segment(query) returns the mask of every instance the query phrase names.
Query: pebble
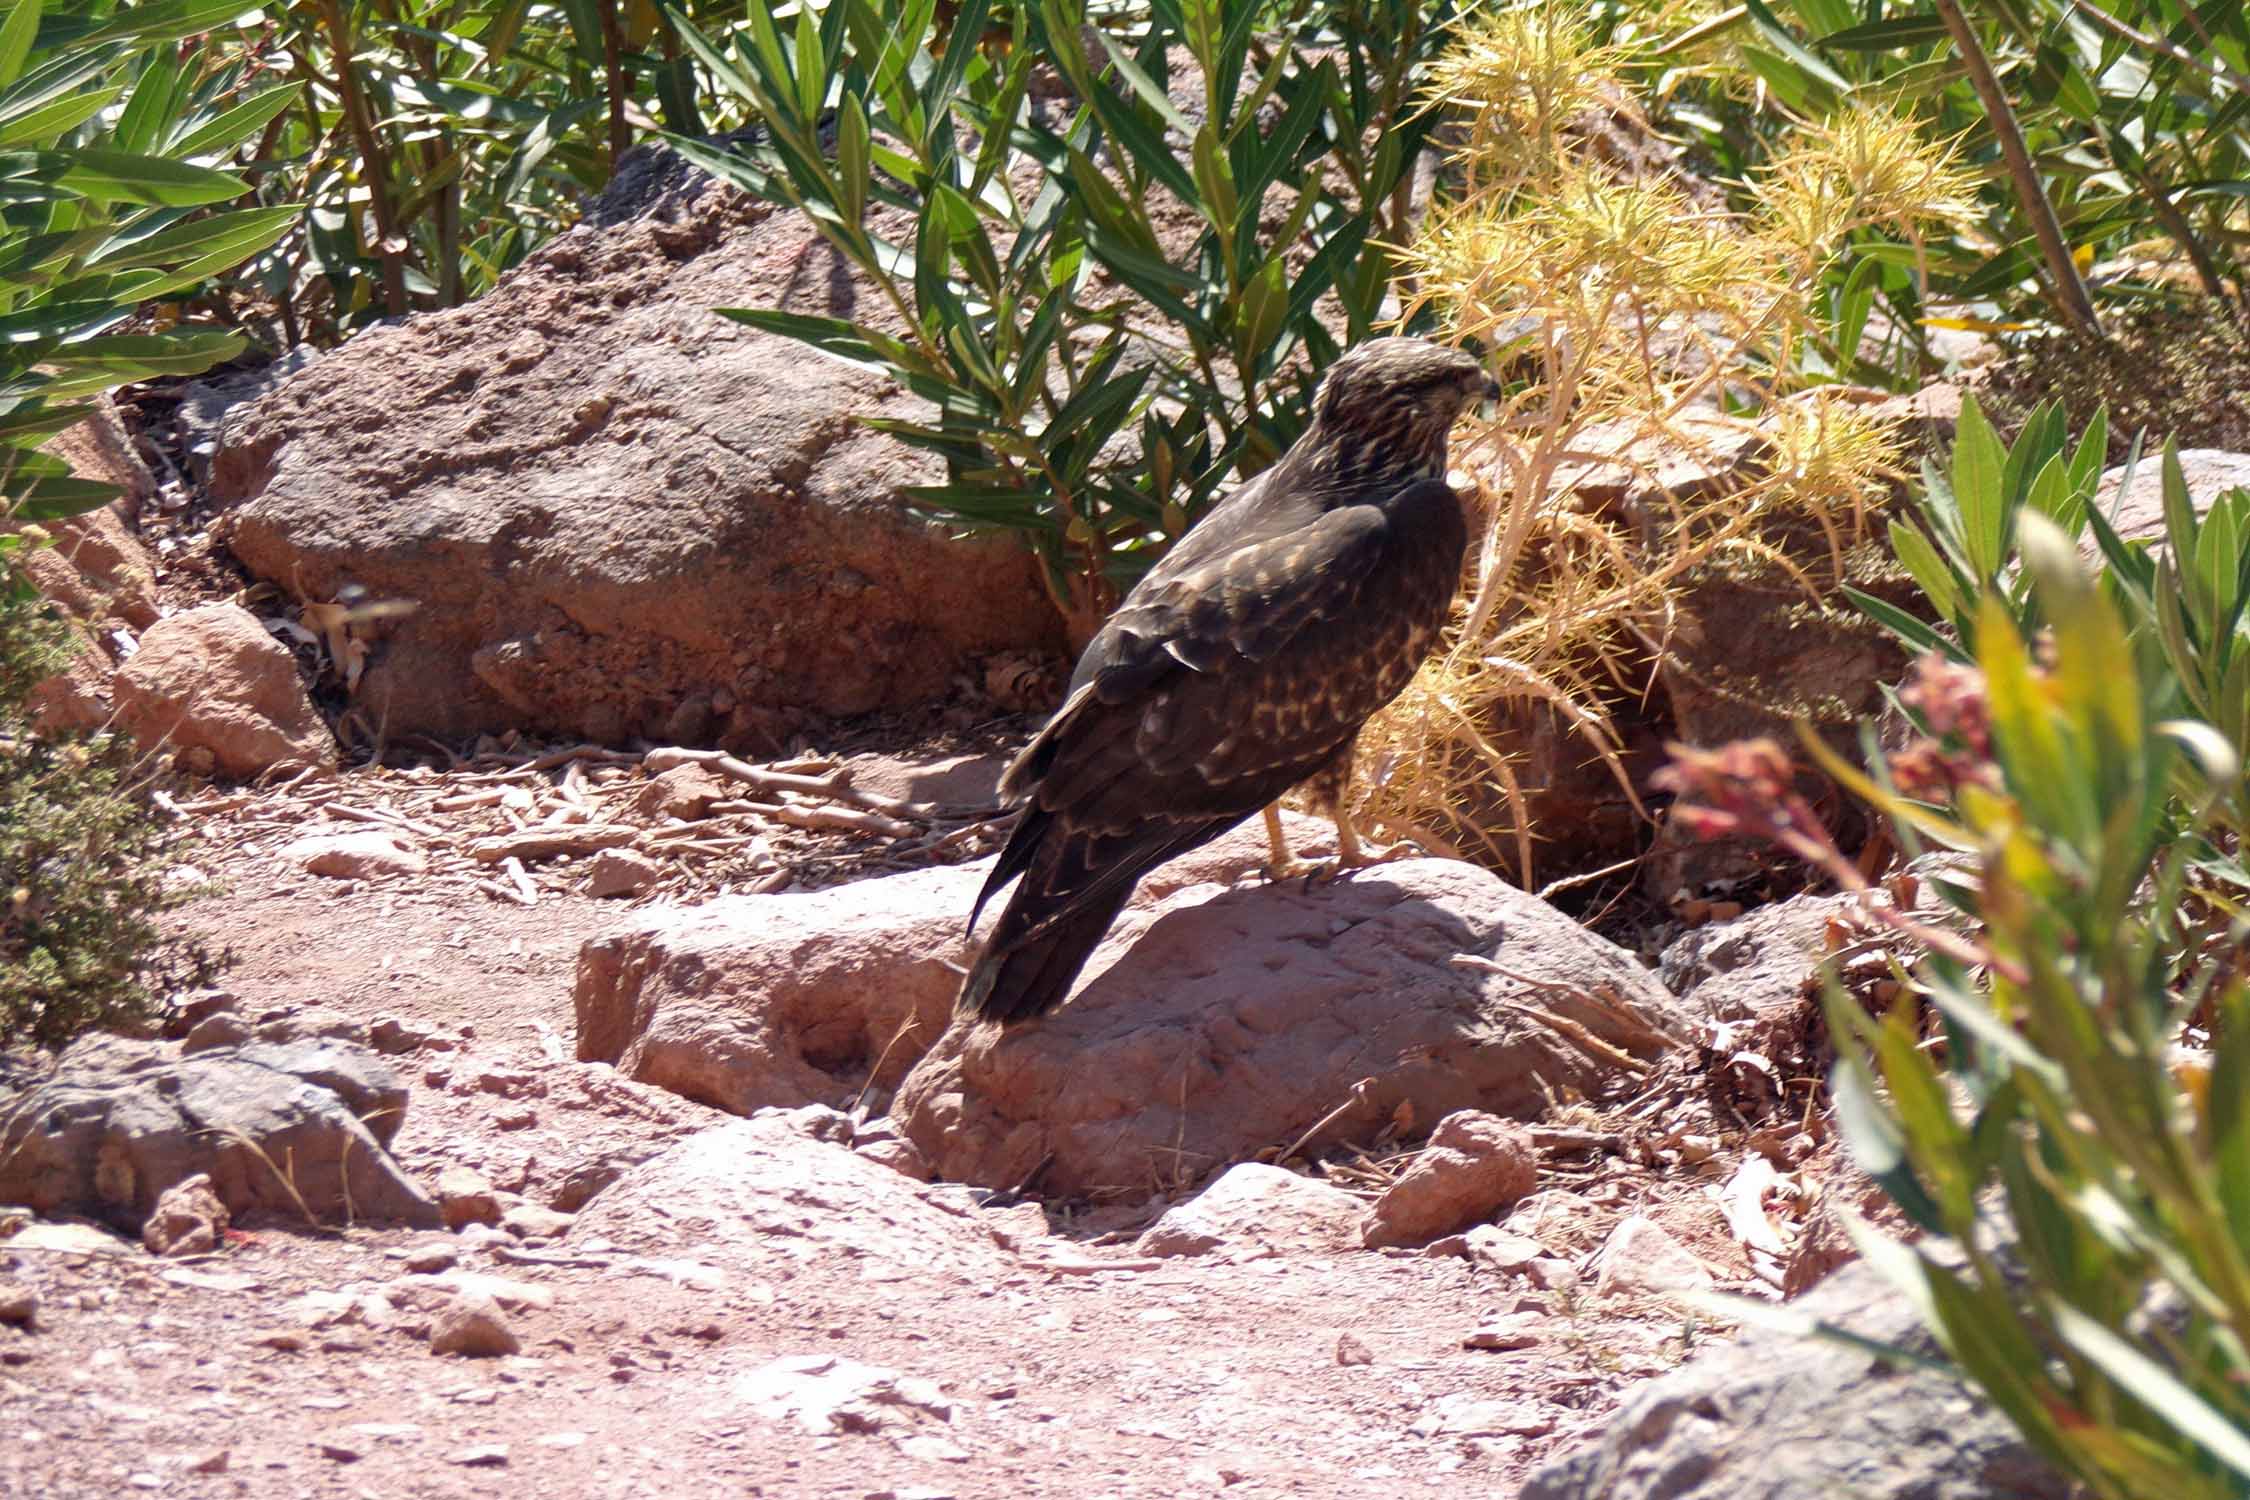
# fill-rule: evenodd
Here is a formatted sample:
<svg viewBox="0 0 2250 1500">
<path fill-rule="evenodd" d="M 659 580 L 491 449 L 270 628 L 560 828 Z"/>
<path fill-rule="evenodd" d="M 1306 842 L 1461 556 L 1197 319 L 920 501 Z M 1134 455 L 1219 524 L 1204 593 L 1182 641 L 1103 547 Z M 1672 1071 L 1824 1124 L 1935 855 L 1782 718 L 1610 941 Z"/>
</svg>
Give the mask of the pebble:
<svg viewBox="0 0 2250 1500">
<path fill-rule="evenodd" d="M 437 1185 L 437 1195 L 445 1224 L 450 1229 L 458 1230 L 471 1223 L 496 1224 L 501 1218 L 501 1204 L 490 1183 L 473 1169 L 461 1166 L 449 1166 L 440 1173 Z"/>
<path fill-rule="evenodd" d="M 454 1465 L 472 1467 L 496 1467 L 507 1466 L 510 1452 L 505 1444 L 488 1444 L 468 1447 L 456 1451 L 448 1456 L 448 1462 Z"/>
<path fill-rule="evenodd" d="M 1361 1340 L 1348 1332 L 1339 1336 L 1335 1350 L 1335 1361 L 1340 1366 L 1363 1366 L 1373 1364 L 1374 1355 Z"/>
<path fill-rule="evenodd" d="M 537 1241 L 557 1238 L 566 1233 L 573 1221 L 572 1215 L 531 1203 L 522 1203 L 509 1208 L 501 1219 L 501 1228 L 522 1240 Z"/>
<path fill-rule="evenodd" d="M 411 1274 L 433 1274 L 445 1271 L 455 1266 L 459 1258 L 459 1251 L 451 1244 L 440 1241 L 410 1247 L 403 1260 L 403 1268 Z"/>
<path fill-rule="evenodd" d="M 35 1323 L 40 1303 L 38 1293 L 30 1286 L 16 1281 L 0 1281 L 0 1323 L 29 1330 Z"/>
<path fill-rule="evenodd" d="M 433 1353 L 482 1358 L 512 1355 L 520 1352 L 520 1340 L 508 1324 L 497 1302 L 488 1296 L 473 1292 L 458 1293 L 434 1318 L 430 1342 Z"/>
<path fill-rule="evenodd" d="M 1537 1314 L 1513 1313 L 1488 1321 L 1463 1339 L 1463 1347 L 1469 1349 L 1507 1351 L 1530 1348 L 1540 1343 L 1543 1336 L 1539 1326 L 1541 1319 Z"/>
</svg>

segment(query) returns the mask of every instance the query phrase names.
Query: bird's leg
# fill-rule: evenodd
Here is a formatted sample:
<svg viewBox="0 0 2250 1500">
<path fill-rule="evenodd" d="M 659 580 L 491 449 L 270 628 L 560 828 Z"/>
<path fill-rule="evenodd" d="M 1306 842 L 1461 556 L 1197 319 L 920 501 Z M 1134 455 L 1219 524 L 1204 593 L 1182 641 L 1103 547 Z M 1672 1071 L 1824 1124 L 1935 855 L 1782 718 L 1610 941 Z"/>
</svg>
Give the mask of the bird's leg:
<svg viewBox="0 0 2250 1500">
<path fill-rule="evenodd" d="M 1404 842 L 1386 846 L 1370 846 L 1363 843 L 1348 810 L 1339 802 L 1332 813 L 1337 835 L 1338 854 L 1334 863 L 1338 872 L 1388 863 L 1416 852 L 1412 844 Z"/>
<path fill-rule="evenodd" d="M 1301 859 L 1291 851 L 1280 817 L 1279 801 L 1267 805 L 1263 813 L 1269 844 L 1270 857 L 1266 869 L 1270 878 L 1278 881 L 1316 874 L 1323 868 L 1320 862 Z"/>
</svg>

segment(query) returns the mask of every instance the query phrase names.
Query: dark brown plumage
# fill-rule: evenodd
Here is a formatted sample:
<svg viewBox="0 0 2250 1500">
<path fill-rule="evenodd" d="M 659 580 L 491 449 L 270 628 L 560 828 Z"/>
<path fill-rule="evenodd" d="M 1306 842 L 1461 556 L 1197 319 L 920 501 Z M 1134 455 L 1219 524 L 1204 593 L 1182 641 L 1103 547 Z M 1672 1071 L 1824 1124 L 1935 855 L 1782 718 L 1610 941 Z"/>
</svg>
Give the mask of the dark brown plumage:
<svg viewBox="0 0 2250 1500">
<path fill-rule="evenodd" d="M 1460 577 L 1467 525 L 1445 477 L 1447 435 L 1464 406 L 1496 389 L 1469 354 L 1419 340 L 1386 337 L 1353 347 L 1324 373 L 1307 431 L 1276 465 L 1217 504 L 1132 591 L 1080 656 L 1064 706 L 1009 768 L 1000 790 L 1022 815 L 977 901 L 977 912 L 1008 881 L 1021 878 L 963 985 L 960 1009 L 1003 1024 L 1036 1017 L 1063 1001 L 1081 967 L 1145 873 L 1253 816 L 1300 782 L 1345 767 L 1362 723 L 1404 689 L 1439 635 Z"/>
</svg>

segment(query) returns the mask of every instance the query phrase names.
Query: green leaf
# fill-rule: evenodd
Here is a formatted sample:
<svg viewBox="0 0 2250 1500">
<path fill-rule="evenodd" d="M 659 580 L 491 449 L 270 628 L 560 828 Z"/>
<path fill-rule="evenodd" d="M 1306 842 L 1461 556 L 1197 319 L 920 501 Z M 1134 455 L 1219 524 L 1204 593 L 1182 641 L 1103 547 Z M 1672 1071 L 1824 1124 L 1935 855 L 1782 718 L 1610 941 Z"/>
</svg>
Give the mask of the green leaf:
<svg viewBox="0 0 2250 1500">
<path fill-rule="evenodd" d="M 2062 1340 L 2116 1381 L 2138 1401 L 2160 1415 L 2169 1426 L 2188 1437 L 2238 1476 L 2250 1477 L 2250 1434 L 2227 1418 L 2180 1378 L 2104 1325 L 2064 1302 L 2049 1300 L 2046 1313 Z"/>
<path fill-rule="evenodd" d="M 276 87 L 260 91 L 195 127 L 185 120 L 173 128 L 174 139 L 166 145 L 169 153 L 183 157 L 232 150 L 258 133 L 302 94 L 300 83 L 277 83 Z"/>
<path fill-rule="evenodd" d="M 197 374 L 241 352 L 247 341 L 241 333 L 221 330 L 196 330 L 155 335 L 104 335 L 63 345 L 49 356 L 49 362 L 64 370 L 100 369 L 117 384 L 159 376 Z"/>
<path fill-rule="evenodd" d="M 163 158 L 83 148 L 69 152 L 38 151 L 0 153 L 0 180 L 25 179 L 52 185 L 96 202 L 124 201 L 155 206 L 191 206 L 226 201 L 248 192 L 247 184 L 231 175 Z"/>
<path fill-rule="evenodd" d="M 1853 1036 L 1859 1044 L 1840 1047 L 1829 1081 L 1836 1114 L 1852 1159 L 1883 1189 L 1913 1222 L 1934 1233 L 1946 1233 L 1945 1216 L 1919 1180 L 1909 1159 L 1905 1137 L 1895 1117 L 1881 1104 L 1863 1047 L 1872 1045 L 1874 1024 L 1854 1000 L 1831 984 L 1824 1002 L 1831 1029 L 1837 1037 Z"/>
<path fill-rule="evenodd" d="M 144 238 L 124 241 L 88 262 L 93 268 L 169 265 L 230 252 L 239 260 L 273 244 L 302 218 L 302 209 L 292 204 L 278 207 L 232 210 L 182 222 Z"/>
<path fill-rule="evenodd" d="M 1097 30 L 1097 36 L 1108 53 L 1112 64 L 1137 97 L 1163 121 L 1167 128 L 1185 137 L 1194 137 L 1198 128 L 1172 102 L 1169 95 L 1107 31 Z"/>
<path fill-rule="evenodd" d="M 1893 552 L 1929 601 L 1942 617 L 1958 623 L 1968 616 L 1965 590 L 1968 585 L 1945 562 L 1923 531 L 1910 521 L 1900 518 L 1889 523 L 1889 539 Z"/>
<path fill-rule="evenodd" d="M 1944 22 L 1934 13 L 1891 16 L 1883 20 L 1828 33 L 1818 39 L 1820 46 L 1853 51 L 1879 52 L 1926 45 L 1943 41 L 1947 35 Z"/>
<path fill-rule="evenodd" d="M 62 475 L 29 473 L 19 468 L 0 483 L 0 491 L 8 495 L 10 516 L 17 521 L 41 522 L 64 519 L 96 509 L 120 497 L 124 492 L 119 486 Z"/>
<path fill-rule="evenodd" d="M 1973 395 L 1966 397 L 1958 424 L 1952 466 L 1951 493 L 1962 520 L 1962 538 L 1970 567 L 1979 581 L 1995 579 L 2005 558 L 2005 539 L 2011 526 L 2005 484 L 2006 452 Z"/>
<path fill-rule="evenodd" d="M 0 87 L 11 85 L 22 76 L 44 9 L 42 0 L 12 0 L 0 25 Z"/>
<path fill-rule="evenodd" d="M 48 145 L 106 109 L 122 92 L 122 86 L 113 86 L 53 100 L 15 113 L 0 115 L 0 148 L 28 145 Z"/>
</svg>

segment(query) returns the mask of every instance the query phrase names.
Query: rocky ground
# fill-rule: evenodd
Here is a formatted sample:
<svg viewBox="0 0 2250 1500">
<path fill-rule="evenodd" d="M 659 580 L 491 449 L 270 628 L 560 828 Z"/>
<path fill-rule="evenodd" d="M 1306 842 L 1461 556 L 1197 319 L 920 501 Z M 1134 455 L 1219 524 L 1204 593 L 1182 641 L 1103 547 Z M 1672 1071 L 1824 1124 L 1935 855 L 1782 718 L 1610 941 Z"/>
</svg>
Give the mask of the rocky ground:
<svg viewBox="0 0 2250 1500">
<path fill-rule="evenodd" d="M 0 1243 L 15 1328 L 0 1336 L 0 1489 L 17 1494 L 478 1495 L 532 1483 L 559 1497 L 643 1493 L 650 1487 L 779 1495 L 1364 1494 L 1372 1487 L 1512 1487 L 1543 1457 L 1599 1431 L 1625 1385 L 1674 1365 L 1709 1334 L 1662 1294 L 1692 1284 L 1764 1285 L 1720 1198 L 1743 1158 L 1696 1141 L 1640 1162 L 1557 1127 L 1481 1237 L 1366 1250 L 1359 1220 L 1416 1153 L 1338 1151 L 1308 1203 L 1260 1189 L 1247 1208 L 1166 1243 L 1135 1238 L 1192 1188 L 1123 1204 L 1018 1199 L 919 1182 L 854 1143 L 854 1120 L 817 1105 L 743 1122 L 576 1057 L 573 975 L 583 945 L 646 924 L 655 908 L 545 891 L 529 907 L 464 879 L 312 876 L 301 838 L 380 782 L 302 783 L 299 828 L 281 845 L 257 829 L 283 793 L 223 813 L 198 865 L 224 887 L 178 919 L 238 955 L 224 999 L 204 997 L 200 1021 L 290 1037 L 325 1032 L 387 1054 L 411 1098 L 390 1149 L 457 1229 L 307 1223 L 287 1210 L 239 1216 L 208 1251 L 161 1256 L 64 1214 L 39 1219 Z M 1793 1184 L 1765 1201 L 1794 1236 Z M 488 1321 L 455 1353 L 463 1319 Z M 1602 1253 L 1627 1218 L 1643 1226 Z"/>
</svg>

